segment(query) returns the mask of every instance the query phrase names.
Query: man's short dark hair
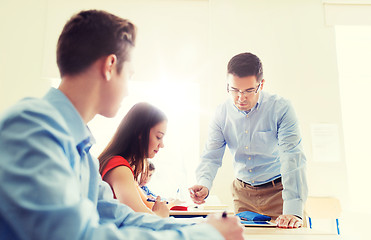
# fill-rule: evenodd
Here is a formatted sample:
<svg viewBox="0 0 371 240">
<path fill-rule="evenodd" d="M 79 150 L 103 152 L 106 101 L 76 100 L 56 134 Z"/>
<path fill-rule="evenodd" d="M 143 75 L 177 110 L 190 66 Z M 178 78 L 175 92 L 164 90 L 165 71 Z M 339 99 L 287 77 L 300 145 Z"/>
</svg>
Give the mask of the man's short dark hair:
<svg viewBox="0 0 371 240">
<path fill-rule="evenodd" d="M 59 38 L 57 46 L 57 62 L 61 77 L 65 75 L 75 75 L 83 71 L 101 57 L 115 54 L 117 58 L 117 69 L 120 74 L 123 64 L 129 57 L 129 50 L 135 45 L 136 29 L 134 25 L 127 20 L 104 11 L 94 10 L 82 11 L 72 17 L 65 25 Z"/>
<path fill-rule="evenodd" d="M 263 71 L 262 64 L 259 58 L 255 55 L 247 52 L 248 53 L 242 53 L 235 56 L 229 61 L 227 68 L 228 74 L 231 74 L 238 77 L 256 76 L 257 81 L 260 82 L 263 78 Z"/>
</svg>

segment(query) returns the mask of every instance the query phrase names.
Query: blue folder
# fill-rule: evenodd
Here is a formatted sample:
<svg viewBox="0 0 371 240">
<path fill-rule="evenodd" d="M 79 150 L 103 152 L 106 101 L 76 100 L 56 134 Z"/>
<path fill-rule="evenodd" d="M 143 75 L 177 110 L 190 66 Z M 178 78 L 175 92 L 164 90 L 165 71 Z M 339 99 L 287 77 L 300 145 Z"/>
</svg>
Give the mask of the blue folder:
<svg viewBox="0 0 371 240">
<path fill-rule="evenodd" d="M 243 221 L 270 221 L 271 219 L 271 217 L 257 213 L 249 211 L 245 211 L 237 214 L 235 215 L 237 216 Z"/>
</svg>

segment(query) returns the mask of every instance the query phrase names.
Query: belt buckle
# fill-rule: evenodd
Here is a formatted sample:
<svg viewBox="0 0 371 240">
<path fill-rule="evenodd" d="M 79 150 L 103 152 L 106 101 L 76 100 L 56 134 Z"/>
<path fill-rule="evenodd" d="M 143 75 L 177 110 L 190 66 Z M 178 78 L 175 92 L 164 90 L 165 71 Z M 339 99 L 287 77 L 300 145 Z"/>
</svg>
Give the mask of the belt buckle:
<svg viewBox="0 0 371 240">
<path fill-rule="evenodd" d="M 272 179 L 271 183 L 274 188 L 275 186 L 275 180 L 277 179 L 273 180 Z"/>
</svg>

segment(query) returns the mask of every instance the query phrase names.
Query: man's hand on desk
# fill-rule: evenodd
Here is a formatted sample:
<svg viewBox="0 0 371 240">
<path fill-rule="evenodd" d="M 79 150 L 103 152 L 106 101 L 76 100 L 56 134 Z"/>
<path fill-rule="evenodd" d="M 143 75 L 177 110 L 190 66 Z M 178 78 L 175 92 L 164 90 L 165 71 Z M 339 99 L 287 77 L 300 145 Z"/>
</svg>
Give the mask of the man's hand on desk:
<svg viewBox="0 0 371 240">
<path fill-rule="evenodd" d="M 281 215 L 276 219 L 277 227 L 282 228 L 297 228 L 302 227 L 303 223 L 302 219 L 293 215 Z"/>
<path fill-rule="evenodd" d="M 214 214 L 210 215 L 206 218 L 206 223 L 210 224 L 211 225 L 218 230 L 221 235 L 227 240 L 243 240 L 243 234 L 244 228 L 241 224 L 239 218 L 235 216 L 229 216 L 223 217 L 220 215 L 218 216 Z"/>
<path fill-rule="evenodd" d="M 190 195 L 190 196 L 194 203 L 199 204 L 205 203 L 204 199 L 208 196 L 209 192 L 208 188 L 204 186 L 200 185 L 195 185 L 190 188 L 189 187 Z"/>
</svg>

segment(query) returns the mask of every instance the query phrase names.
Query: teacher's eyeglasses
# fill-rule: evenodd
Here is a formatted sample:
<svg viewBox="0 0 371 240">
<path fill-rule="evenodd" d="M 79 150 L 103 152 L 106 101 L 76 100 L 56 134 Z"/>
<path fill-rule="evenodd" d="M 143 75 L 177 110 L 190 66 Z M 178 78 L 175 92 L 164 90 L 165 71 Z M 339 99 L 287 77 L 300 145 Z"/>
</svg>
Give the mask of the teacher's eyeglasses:
<svg viewBox="0 0 371 240">
<path fill-rule="evenodd" d="M 260 89 L 261 85 L 261 84 L 260 82 L 257 88 L 251 88 L 244 91 L 242 91 L 240 90 L 229 86 L 229 84 L 227 84 L 227 91 L 233 95 L 236 96 L 239 94 L 248 96 L 249 95 L 253 94 L 257 94 Z"/>
</svg>

